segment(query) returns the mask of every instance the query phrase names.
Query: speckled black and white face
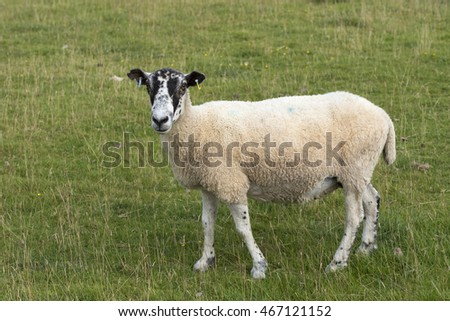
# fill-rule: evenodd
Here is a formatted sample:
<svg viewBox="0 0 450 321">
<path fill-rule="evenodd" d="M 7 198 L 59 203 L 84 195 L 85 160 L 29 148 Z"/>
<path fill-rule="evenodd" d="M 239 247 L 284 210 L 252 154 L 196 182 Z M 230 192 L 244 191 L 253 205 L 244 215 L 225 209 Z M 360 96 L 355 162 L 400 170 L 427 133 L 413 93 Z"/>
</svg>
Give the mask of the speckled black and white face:
<svg viewBox="0 0 450 321">
<path fill-rule="evenodd" d="M 133 80 L 136 80 L 138 84 L 145 84 L 150 98 L 150 102 L 152 113 L 152 126 L 158 133 L 166 133 L 170 131 L 172 126 L 183 113 L 184 101 L 187 95 L 188 87 L 200 84 L 205 78 L 204 74 L 194 71 L 189 74 L 185 74 L 172 69 L 166 68 L 150 73 L 137 69 L 133 69 L 128 73 L 128 77 Z"/>
</svg>

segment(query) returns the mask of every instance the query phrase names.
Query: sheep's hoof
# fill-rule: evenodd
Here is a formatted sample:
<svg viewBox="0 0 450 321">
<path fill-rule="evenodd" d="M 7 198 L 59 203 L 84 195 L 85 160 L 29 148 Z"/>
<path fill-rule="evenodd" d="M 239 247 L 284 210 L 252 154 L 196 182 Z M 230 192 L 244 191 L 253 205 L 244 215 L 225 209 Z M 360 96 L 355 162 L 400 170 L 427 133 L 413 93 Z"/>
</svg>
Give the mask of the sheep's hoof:
<svg viewBox="0 0 450 321">
<path fill-rule="evenodd" d="M 368 255 L 372 252 L 377 249 L 377 244 L 375 243 L 367 243 L 363 242 L 359 247 L 357 250 L 357 254 L 360 255 L 364 255 L 364 256 Z"/>
<path fill-rule="evenodd" d="M 254 265 L 251 271 L 252 278 L 257 279 L 264 279 L 265 277 L 265 273 L 267 269 L 267 263 L 264 259 L 263 261 L 260 261 L 255 264 Z"/>
<path fill-rule="evenodd" d="M 346 266 L 347 268 L 347 262 L 337 262 L 333 260 L 326 268 L 325 271 L 326 273 L 335 272 L 344 269 Z"/>
<path fill-rule="evenodd" d="M 194 265 L 194 269 L 195 271 L 206 272 L 209 268 L 210 267 L 215 265 L 215 257 L 211 257 L 205 259 L 203 258 L 199 259 Z"/>
</svg>

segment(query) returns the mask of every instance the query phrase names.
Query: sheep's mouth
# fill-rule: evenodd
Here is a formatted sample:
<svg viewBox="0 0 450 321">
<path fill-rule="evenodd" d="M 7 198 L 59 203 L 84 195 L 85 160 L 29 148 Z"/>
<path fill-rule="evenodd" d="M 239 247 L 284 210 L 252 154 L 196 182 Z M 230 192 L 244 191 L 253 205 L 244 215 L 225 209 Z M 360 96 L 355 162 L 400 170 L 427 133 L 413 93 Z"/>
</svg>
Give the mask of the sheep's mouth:
<svg viewBox="0 0 450 321">
<path fill-rule="evenodd" d="M 166 129 L 153 129 L 159 134 L 163 134 L 168 133 L 171 129 L 171 127 L 170 127 Z"/>
<path fill-rule="evenodd" d="M 164 125 L 155 124 L 153 121 L 152 123 L 152 127 L 157 133 L 162 134 L 166 133 L 170 131 L 172 127 L 172 124 L 162 124 Z"/>
</svg>

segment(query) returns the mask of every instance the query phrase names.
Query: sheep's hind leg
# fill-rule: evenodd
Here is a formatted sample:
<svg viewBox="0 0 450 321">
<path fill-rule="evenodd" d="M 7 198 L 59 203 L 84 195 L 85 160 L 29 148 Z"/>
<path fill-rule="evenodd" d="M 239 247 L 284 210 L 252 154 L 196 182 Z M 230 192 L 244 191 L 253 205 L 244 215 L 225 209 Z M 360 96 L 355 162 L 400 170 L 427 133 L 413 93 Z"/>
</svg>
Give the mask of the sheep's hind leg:
<svg viewBox="0 0 450 321">
<path fill-rule="evenodd" d="M 344 235 L 337 251 L 336 252 L 332 261 L 326 268 L 326 272 L 333 272 L 346 267 L 351 247 L 354 241 L 359 225 L 364 217 L 362 201 L 362 196 L 360 192 L 349 190 L 345 190 L 346 223 L 345 226 Z"/>
<path fill-rule="evenodd" d="M 380 199 L 379 193 L 376 190 L 370 183 L 364 192 L 363 197 L 363 207 L 365 216 L 364 227 L 362 235 L 361 244 L 358 249 L 358 253 L 363 254 L 368 254 L 372 251 L 377 249 L 377 234 L 379 213 Z"/>
<path fill-rule="evenodd" d="M 206 271 L 209 267 L 215 265 L 214 235 L 214 230 L 215 220 L 217 212 L 218 206 L 218 199 L 211 193 L 206 191 L 202 191 L 202 222 L 204 230 L 204 244 L 202 256 L 194 265 L 194 270 L 202 271 Z"/>
<path fill-rule="evenodd" d="M 238 231 L 243 237 L 247 247 L 253 260 L 253 267 L 251 271 L 252 278 L 258 279 L 265 278 L 265 274 L 267 267 L 267 263 L 265 258 L 258 246 L 252 234 L 249 213 L 247 205 L 237 204 L 230 204 L 229 207 L 233 217 L 236 227 Z"/>
</svg>

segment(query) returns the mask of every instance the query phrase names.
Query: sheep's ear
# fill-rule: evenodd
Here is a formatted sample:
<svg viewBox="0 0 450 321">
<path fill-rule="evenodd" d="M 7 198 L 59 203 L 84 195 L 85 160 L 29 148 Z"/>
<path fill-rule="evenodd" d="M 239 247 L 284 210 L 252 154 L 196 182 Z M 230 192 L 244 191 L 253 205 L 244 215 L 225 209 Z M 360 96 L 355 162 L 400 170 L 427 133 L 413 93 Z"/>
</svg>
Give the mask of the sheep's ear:
<svg viewBox="0 0 450 321">
<path fill-rule="evenodd" d="M 144 84 L 149 78 L 150 73 L 146 73 L 146 72 L 140 69 L 133 69 L 126 75 L 132 80 L 136 80 L 136 81 L 140 86 L 140 84 Z"/>
<path fill-rule="evenodd" d="M 193 71 L 189 74 L 185 75 L 185 78 L 187 82 L 188 87 L 193 86 L 195 86 L 201 83 L 205 80 L 206 76 L 205 75 L 201 73 L 196 71 Z"/>
</svg>

